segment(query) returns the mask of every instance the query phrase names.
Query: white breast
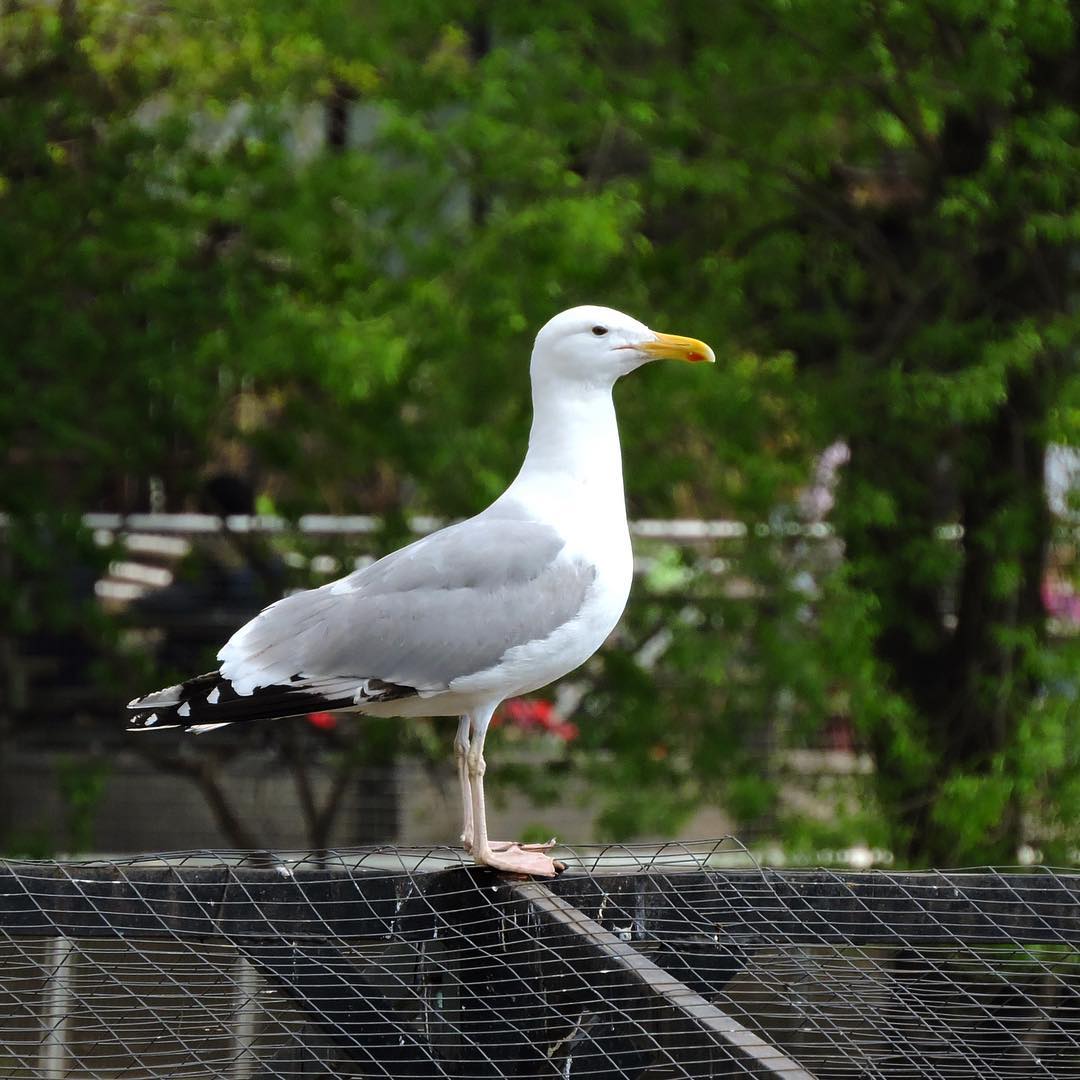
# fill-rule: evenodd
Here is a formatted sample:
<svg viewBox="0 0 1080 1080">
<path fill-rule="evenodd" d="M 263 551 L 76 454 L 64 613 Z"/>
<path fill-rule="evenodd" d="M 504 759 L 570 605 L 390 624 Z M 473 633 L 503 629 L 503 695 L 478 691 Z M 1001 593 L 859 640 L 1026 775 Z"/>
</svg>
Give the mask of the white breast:
<svg viewBox="0 0 1080 1080">
<path fill-rule="evenodd" d="M 543 687 L 580 666 L 600 647 L 616 626 L 625 608 L 632 580 L 632 552 L 627 524 L 620 499 L 617 514 L 586 500 L 568 500 L 563 490 L 562 524 L 567 543 L 559 558 L 585 562 L 594 567 L 596 576 L 577 615 L 547 637 L 510 648 L 495 667 L 453 681 L 450 688 L 455 693 L 500 695 L 506 697 L 520 695 Z M 575 503 L 573 515 L 566 513 L 570 502 Z"/>
<path fill-rule="evenodd" d="M 534 377 L 534 421 L 528 453 L 519 473 L 504 495 L 536 520 L 554 527 L 566 540 L 559 558 L 585 563 L 595 568 L 595 578 L 577 615 L 546 637 L 510 648 L 492 668 L 453 681 L 451 692 L 501 699 L 535 690 L 570 672 L 590 657 L 613 630 L 625 607 L 632 578 L 632 553 L 626 518 L 619 441 L 610 387 L 581 385 L 547 387 Z"/>
</svg>

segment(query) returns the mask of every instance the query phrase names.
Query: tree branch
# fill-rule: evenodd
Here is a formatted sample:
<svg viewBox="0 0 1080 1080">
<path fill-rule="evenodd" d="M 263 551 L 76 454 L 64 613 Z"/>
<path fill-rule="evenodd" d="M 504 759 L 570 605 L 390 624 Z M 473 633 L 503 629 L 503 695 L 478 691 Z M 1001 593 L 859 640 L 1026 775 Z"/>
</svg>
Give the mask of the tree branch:
<svg viewBox="0 0 1080 1080">
<path fill-rule="evenodd" d="M 324 804 L 316 819 L 315 825 L 312 831 L 312 845 L 318 849 L 325 848 L 333 825 L 339 813 L 345 792 L 355 775 L 356 765 L 351 756 L 345 756 L 337 767 L 330 791 Z"/>
<path fill-rule="evenodd" d="M 221 760 L 208 756 L 190 757 L 182 755 L 159 756 L 143 753 L 143 757 L 164 773 L 183 776 L 191 779 L 202 792 L 221 832 L 234 848 L 251 850 L 263 847 L 255 833 L 249 829 L 242 816 L 230 802 L 218 770 Z"/>
</svg>

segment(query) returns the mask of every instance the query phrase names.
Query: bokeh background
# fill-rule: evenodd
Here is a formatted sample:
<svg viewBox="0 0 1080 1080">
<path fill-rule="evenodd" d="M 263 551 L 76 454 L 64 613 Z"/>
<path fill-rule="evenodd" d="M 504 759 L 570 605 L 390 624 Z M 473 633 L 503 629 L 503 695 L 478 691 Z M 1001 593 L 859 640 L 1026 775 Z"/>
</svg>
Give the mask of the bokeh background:
<svg viewBox="0 0 1080 1080">
<path fill-rule="evenodd" d="M 0 278 L 3 616 L 0 625 L 0 845 L 8 854 L 453 841 L 457 820 L 448 721 L 372 721 L 321 716 L 198 737 L 133 738 L 121 730 L 126 699 L 211 665 L 217 645 L 255 610 L 289 589 L 327 581 L 440 521 L 475 513 L 513 478 L 529 428 L 527 360 L 534 331 L 556 311 L 584 301 L 614 305 L 661 329 L 708 339 L 720 359 L 714 371 L 655 365 L 616 389 L 639 567 L 630 609 L 604 650 L 557 688 L 504 709 L 490 754 L 505 830 L 570 839 L 648 840 L 733 830 L 769 860 L 903 865 L 1076 860 L 1080 842 L 1080 600 L 1077 596 L 1080 266 L 1080 12 L 1065 0 L 742 0 L 503 3 L 415 0 L 54 0 L 0 5 Z"/>
</svg>

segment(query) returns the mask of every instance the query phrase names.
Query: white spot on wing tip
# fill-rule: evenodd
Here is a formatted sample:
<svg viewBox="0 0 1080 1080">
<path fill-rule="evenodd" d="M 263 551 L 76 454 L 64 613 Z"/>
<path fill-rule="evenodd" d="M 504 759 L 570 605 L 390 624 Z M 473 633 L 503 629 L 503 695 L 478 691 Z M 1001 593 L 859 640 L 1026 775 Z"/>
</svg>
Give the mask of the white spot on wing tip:
<svg viewBox="0 0 1080 1080">
<path fill-rule="evenodd" d="M 177 709 L 177 715 L 183 717 L 189 716 L 191 712 L 191 707 L 189 702 L 185 702 Z"/>
<path fill-rule="evenodd" d="M 220 688 L 215 686 L 207 696 L 206 701 L 209 704 L 215 704 L 219 701 L 220 695 Z"/>
<path fill-rule="evenodd" d="M 155 712 L 148 715 L 143 721 L 143 726 L 148 727 L 154 725 L 158 720 L 157 712 Z"/>
</svg>

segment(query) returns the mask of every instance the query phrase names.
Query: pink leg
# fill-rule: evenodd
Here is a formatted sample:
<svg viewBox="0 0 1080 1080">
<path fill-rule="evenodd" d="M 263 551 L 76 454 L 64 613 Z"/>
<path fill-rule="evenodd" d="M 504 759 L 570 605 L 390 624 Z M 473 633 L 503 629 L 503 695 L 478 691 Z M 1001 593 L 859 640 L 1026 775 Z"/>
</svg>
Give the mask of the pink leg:
<svg viewBox="0 0 1080 1080">
<path fill-rule="evenodd" d="M 454 747 L 459 779 L 463 812 L 463 826 L 461 836 L 462 845 L 466 852 L 471 852 L 473 845 L 473 820 L 472 797 L 467 760 L 470 741 L 470 729 L 471 723 L 469 715 L 464 715 L 460 718 L 454 742 Z"/>
<path fill-rule="evenodd" d="M 486 764 L 482 755 L 486 732 L 494 707 L 473 714 L 472 734 L 467 754 L 468 778 L 471 790 L 473 831 L 471 855 L 477 863 L 505 871 L 538 876 L 555 877 L 564 867 L 557 863 L 542 852 L 550 845 L 522 845 L 511 842 L 500 842 L 497 846 L 488 841 L 483 783 Z"/>
</svg>

